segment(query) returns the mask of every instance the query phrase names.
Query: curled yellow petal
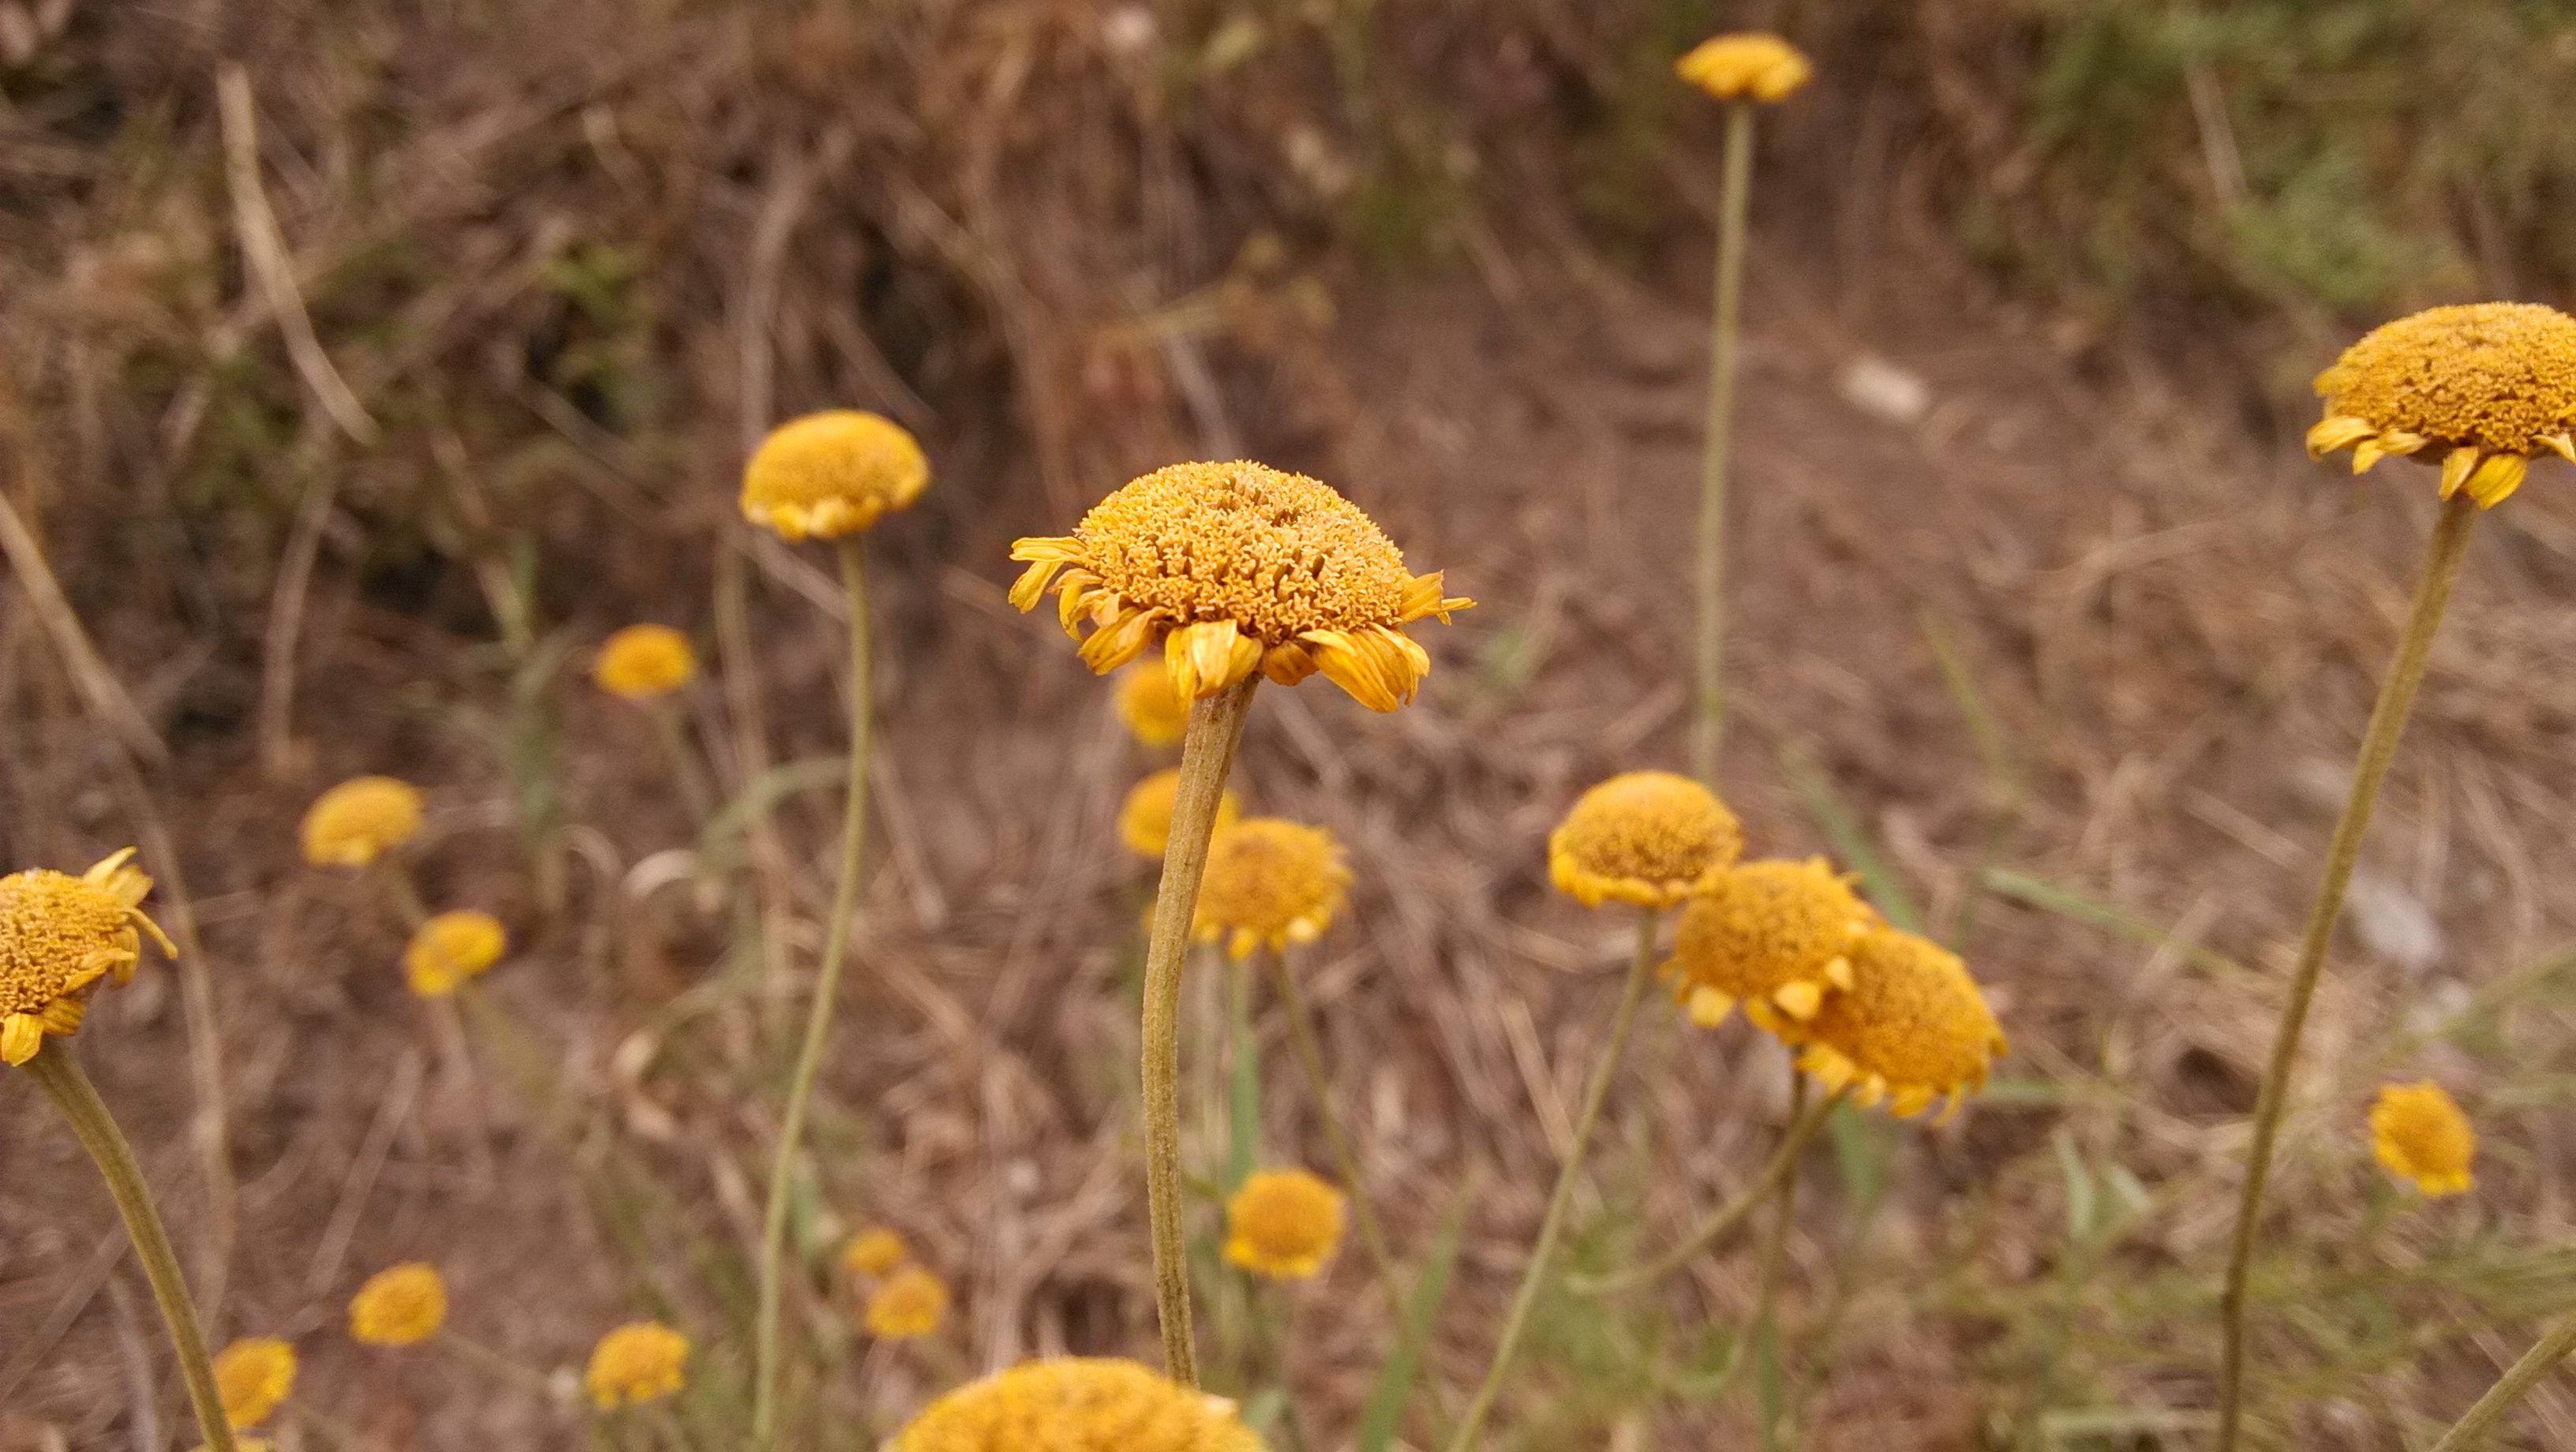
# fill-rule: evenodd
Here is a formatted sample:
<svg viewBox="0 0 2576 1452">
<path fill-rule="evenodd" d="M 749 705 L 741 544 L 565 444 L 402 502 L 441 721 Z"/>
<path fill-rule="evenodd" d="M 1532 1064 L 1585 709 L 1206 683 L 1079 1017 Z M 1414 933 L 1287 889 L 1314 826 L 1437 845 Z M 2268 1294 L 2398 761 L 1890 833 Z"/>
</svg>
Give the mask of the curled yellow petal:
<svg viewBox="0 0 2576 1452">
<path fill-rule="evenodd" d="M 41 1049 L 44 1032 L 43 1020 L 34 1014 L 13 1013 L 0 1020 L 0 1060 L 14 1066 L 26 1064 Z"/>
<path fill-rule="evenodd" d="M 2448 501 L 2465 484 L 2482 456 L 2475 445 L 2463 445 L 2453 449 L 2444 459 L 2441 467 L 2439 497 Z"/>
<path fill-rule="evenodd" d="M 2520 454 L 2501 453 L 2488 456 L 2473 470 L 2465 484 L 2466 490 L 2481 508 L 2492 508 L 2518 489 L 2526 477 L 2529 460 Z"/>
<path fill-rule="evenodd" d="M 2329 416 L 2313 426 L 2306 435 L 2306 450 L 2311 459 L 2320 459 L 2324 454 L 2355 446 L 2363 440 L 2374 437 L 2379 433 L 2378 428 L 2363 419 L 2347 416 Z"/>
</svg>

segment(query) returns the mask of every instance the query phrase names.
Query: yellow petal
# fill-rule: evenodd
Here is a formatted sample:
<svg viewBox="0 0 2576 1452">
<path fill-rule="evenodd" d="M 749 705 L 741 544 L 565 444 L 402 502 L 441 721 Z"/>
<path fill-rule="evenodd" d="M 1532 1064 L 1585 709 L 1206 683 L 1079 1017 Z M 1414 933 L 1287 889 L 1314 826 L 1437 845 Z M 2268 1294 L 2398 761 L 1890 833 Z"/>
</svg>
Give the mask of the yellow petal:
<svg viewBox="0 0 2576 1452">
<path fill-rule="evenodd" d="M 2491 508 L 2511 495 L 2523 482 L 2528 470 L 2528 457 L 2519 454 L 2499 453 L 2488 456 L 2474 469 L 2465 484 L 2466 490 L 2482 508 Z"/>
<path fill-rule="evenodd" d="M 77 1033 L 85 1018 L 86 1006 L 81 1000 L 68 997 L 58 997 L 47 1004 L 39 1017 L 45 1032 L 59 1036 L 70 1036 Z"/>
<path fill-rule="evenodd" d="M 2419 451 L 2431 441 L 2427 436 L 2393 428 L 2383 432 L 2379 437 L 2380 448 L 2388 454 L 2407 456 Z"/>
<path fill-rule="evenodd" d="M 1096 630 L 1081 646 L 1078 655 L 1096 674 L 1106 675 L 1141 654 L 1151 642 L 1153 629 L 1161 619 L 1155 611 L 1139 609 L 1115 623 Z"/>
<path fill-rule="evenodd" d="M 2570 463 L 2576 463 L 2576 438 L 2572 438 L 2568 432 L 2561 432 L 2540 436 L 2539 442 Z"/>
<path fill-rule="evenodd" d="M 1692 989 L 1686 1002 L 1686 1013 L 1692 1023 L 1703 1028 L 1716 1028 L 1724 1022 L 1735 1006 L 1734 998 L 1718 990 L 1703 985 Z"/>
<path fill-rule="evenodd" d="M 1837 956 L 1829 961 L 1825 968 L 1825 976 L 1835 987 L 1848 991 L 1854 987 L 1854 971 L 1847 957 Z"/>
<path fill-rule="evenodd" d="M 1313 653 L 1301 645 L 1292 642 L 1271 647 L 1262 654 L 1260 669 L 1267 678 L 1281 685 L 1294 686 L 1318 670 Z"/>
<path fill-rule="evenodd" d="M 1393 684 L 1384 678 L 1377 653 L 1364 647 L 1361 639 L 1336 631 L 1305 632 L 1301 639 L 1314 647 L 1319 670 L 1363 705 L 1378 712 L 1392 712 L 1403 704 Z"/>
<path fill-rule="evenodd" d="M 1771 995 L 1773 1003 L 1792 1018 L 1804 1022 L 1814 1016 L 1822 1002 L 1822 991 L 1812 982 L 1799 981 L 1784 985 Z"/>
<path fill-rule="evenodd" d="M 2458 492 L 2480 460 L 2480 451 L 2475 445 L 2462 445 L 2455 448 L 2445 457 L 2441 466 L 2439 497 L 2447 501 Z"/>
<path fill-rule="evenodd" d="M 1909 1118 L 1920 1113 L 1929 1106 L 1938 1095 L 1936 1090 L 1922 1086 L 1910 1086 L 1895 1095 L 1890 1110 L 1896 1117 Z"/>
<path fill-rule="evenodd" d="M 2318 459 L 2327 453 L 2354 446 L 2367 438 L 2374 437 L 2379 431 L 2365 420 L 2349 416 L 2327 417 L 2311 428 L 2306 435 L 2306 449 L 2311 459 Z"/>
<path fill-rule="evenodd" d="M 1063 567 L 1062 560 L 1040 559 L 1028 566 L 1009 591 L 1009 601 L 1020 612 L 1025 613 L 1032 609 L 1043 596 L 1050 581 Z"/>
<path fill-rule="evenodd" d="M 2356 476 L 2367 472 L 2383 455 L 2385 451 L 2379 439 L 2375 436 L 2361 441 L 2354 446 L 2351 469 Z"/>
<path fill-rule="evenodd" d="M 0 1060 L 14 1066 L 24 1065 L 41 1049 L 44 1032 L 42 1020 L 34 1014 L 13 1013 L 0 1020 Z"/>
</svg>

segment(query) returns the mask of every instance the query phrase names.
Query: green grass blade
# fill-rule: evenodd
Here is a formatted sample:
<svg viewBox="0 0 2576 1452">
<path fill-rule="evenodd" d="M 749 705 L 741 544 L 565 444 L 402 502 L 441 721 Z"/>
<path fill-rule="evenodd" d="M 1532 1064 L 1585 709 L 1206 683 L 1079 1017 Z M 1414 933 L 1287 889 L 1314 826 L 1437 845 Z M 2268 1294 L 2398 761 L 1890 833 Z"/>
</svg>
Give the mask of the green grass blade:
<svg viewBox="0 0 2576 1452">
<path fill-rule="evenodd" d="M 1226 1182 L 1229 1194 L 1240 1187 L 1259 1162 L 1261 1110 L 1260 1054 L 1252 1022 L 1250 975 L 1253 960 L 1247 957 L 1228 960 L 1228 1014 L 1232 1049 L 1229 1084 L 1229 1153 Z"/>
<path fill-rule="evenodd" d="M 1909 896 L 1891 874 L 1856 819 L 1834 791 L 1830 782 L 1803 751 L 1792 744 L 1781 749 L 1782 769 L 1841 858 L 1862 877 L 1865 894 L 1892 926 L 1909 932 L 1922 933 L 1924 919 Z"/>
<path fill-rule="evenodd" d="M 1482 1173 L 1472 1169 L 1446 1215 L 1406 1308 L 1396 1348 L 1380 1374 L 1367 1403 L 1356 1443 L 1358 1452 L 1388 1452 L 1432 1329 L 1437 1324 L 1462 1244 L 1466 1216 L 1481 1187 Z"/>
<path fill-rule="evenodd" d="M 2126 939 L 2180 953 L 2187 962 L 2219 975 L 2248 977 L 2248 969 L 2227 956 L 2183 940 L 2126 911 L 2056 885 L 2009 869 L 1995 868 L 1982 874 L 1991 890 L 2034 907 Z"/>
</svg>

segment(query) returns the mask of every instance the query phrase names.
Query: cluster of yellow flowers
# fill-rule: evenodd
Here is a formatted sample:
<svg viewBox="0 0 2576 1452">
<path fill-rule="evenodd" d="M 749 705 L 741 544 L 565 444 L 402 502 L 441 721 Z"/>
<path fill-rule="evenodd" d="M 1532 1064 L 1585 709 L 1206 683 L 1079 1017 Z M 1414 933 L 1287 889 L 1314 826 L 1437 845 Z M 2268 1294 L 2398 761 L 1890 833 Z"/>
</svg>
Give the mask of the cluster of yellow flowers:
<svg viewBox="0 0 2576 1452">
<path fill-rule="evenodd" d="M 844 1245 L 840 1258 L 843 1269 L 869 1287 L 863 1307 L 863 1324 L 870 1335 L 881 1340 L 904 1341 L 932 1337 L 943 1327 L 953 1298 L 948 1284 L 937 1273 L 913 1261 L 908 1243 L 898 1232 L 886 1226 L 871 1226 L 856 1233 Z"/>
</svg>

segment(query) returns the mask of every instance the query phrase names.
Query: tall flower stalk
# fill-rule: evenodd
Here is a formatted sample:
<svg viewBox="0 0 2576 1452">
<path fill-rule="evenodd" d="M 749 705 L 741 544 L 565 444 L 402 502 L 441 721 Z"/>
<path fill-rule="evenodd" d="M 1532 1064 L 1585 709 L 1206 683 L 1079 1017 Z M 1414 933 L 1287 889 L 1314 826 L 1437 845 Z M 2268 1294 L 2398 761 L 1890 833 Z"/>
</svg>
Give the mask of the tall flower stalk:
<svg viewBox="0 0 2576 1452">
<path fill-rule="evenodd" d="M 764 1211 L 755 1330 L 753 1449 L 764 1452 L 777 1441 L 786 1239 L 798 1159 L 844 970 L 856 907 L 864 843 L 872 706 L 869 618 L 864 565 L 864 532 L 887 511 L 908 506 L 928 484 L 927 464 L 917 443 L 900 427 L 873 414 L 844 410 L 808 415 L 774 430 L 746 467 L 741 503 L 745 517 L 792 540 L 814 537 L 835 541 L 848 611 L 850 730 L 841 855 L 822 956 L 780 1125 Z"/>
<path fill-rule="evenodd" d="M 1173 698 L 1192 702 L 1150 931 L 1142 1022 L 1142 1080 L 1158 1309 L 1169 1376 L 1188 1386 L 1196 1382 L 1180 1168 L 1178 1080 L 1180 976 L 1188 944 L 1198 931 L 1199 888 L 1217 815 L 1254 686 L 1263 678 L 1290 687 L 1319 672 L 1372 710 L 1393 711 L 1412 699 L 1431 662 L 1404 627 L 1473 605 L 1444 593 L 1441 573 L 1411 574 L 1395 546 L 1367 515 L 1317 480 L 1246 462 L 1176 464 L 1131 481 L 1086 513 L 1071 536 L 1021 538 L 1010 553 L 1026 567 L 1009 596 L 1025 612 L 1054 592 L 1060 622 L 1093 672 L 1107 675 L 1159 644 Z"/>
<path fill-rule="evenodd" d="M 1726 707 L 1722 668 L 1725 620 L 1724 563 L 1729 469 L 1756 104 L 1782 100 L 1811 76 L 1810 62 L 1782 39 L 1768 34 L 1733 34 L 1707 40 L 1676 63 L 1679 75 L 1727 106 L 1710 351 L 1710 385 L 1705 434 L 1697 561 L 1696 687 L 1691 748 L 1693 772 L 1703 783 L 1714 783 Z"/>
<path fill-rule="evenodd" d="M 2325 414 L 2306 439 L 2312 457 L 2350 448 L 2356 475 L 2390 455 L 2438 460 L 2441 509 L 2408 616 L 2364 733 L 2346 803 L 2331 835 L 2256 1103 L 2248 1159 L 2221 1295 L 2222 1340 L 2216 1452 L 2232 1452 L 2240 1436 L 2245 1402 L 2248 1285 L 2272 1163 L 2303 1028 L 2355 865 L 2480 513 L 2518 490 L 2534 456 L 2546 451 L 2576 463 L 2576 320 L 2536 304 L 2491 303 L 2430 309 L 2385 325 L 2360 339 L 2315 381 Z"/>
</svg>

